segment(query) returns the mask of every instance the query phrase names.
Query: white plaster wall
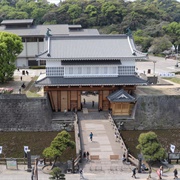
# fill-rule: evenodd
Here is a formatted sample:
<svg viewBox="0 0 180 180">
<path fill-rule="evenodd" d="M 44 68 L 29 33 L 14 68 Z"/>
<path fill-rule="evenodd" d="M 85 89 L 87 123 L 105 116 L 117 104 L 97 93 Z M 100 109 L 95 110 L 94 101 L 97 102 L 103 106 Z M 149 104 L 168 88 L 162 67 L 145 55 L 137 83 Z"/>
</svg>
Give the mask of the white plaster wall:
<svg viewBox="0 0 180 180">
<path fill-rule="evenodd" d="M 47 60 L 46 63 L 46 67 L 60 67 L 61 65 L 61 61 L 53 60 Z"/>
<path fill-rule="evenodd" d="M 35 57 L 36 53 L 37 55 L 39 50 L 38 47 L 38 42 L 27 42 L 27 56 L 30 57 L 28 56 Z"/>
<path fill-rule="evenodd" d="M 18 57 L 35 57 L 35 55 L 40 54 L 38 53 L 44 52 L 45 48 L 44 50 L 44 42 L 26 42 L 28 43 L 23 42 L 23 50 L 19 55 Z"/>
<path fill-rule="evenodd" d="M 27 62 L 26 58 L 18 58 L 16 61 L 16 66 L 18 67 L 22 67 L 27 66 Z"/>
<path fill-rule="evenodd" d="M 23 50 L 19 55 L 18 57 L 26 57 L 26 48 L 25 43 L 21 43 L 23 44 Z"/>
<path fill-rule="evenodd" d="M 135 60 L 121 60 L 122 65 L 120 66 L 135 66 Z"/>
</svg>

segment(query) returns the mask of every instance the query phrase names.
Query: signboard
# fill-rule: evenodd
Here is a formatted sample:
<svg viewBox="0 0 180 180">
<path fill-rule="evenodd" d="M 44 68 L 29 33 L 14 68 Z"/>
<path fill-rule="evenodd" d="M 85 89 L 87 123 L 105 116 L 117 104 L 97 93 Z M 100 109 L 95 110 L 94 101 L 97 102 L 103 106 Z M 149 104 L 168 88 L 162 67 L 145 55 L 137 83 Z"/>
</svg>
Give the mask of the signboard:
<svg viewBox="0 0 180 180">
<path fill-rule="evenodd" d="M 29 146 L 24 146 L 24 152 L 27 153 L 28 147 Z"/>
<path fill-rule="evenodd" d="M 175 77 L 175 73 L 159 73 L 159 76 L 162 77 Z"/>
<path fill-rule="evenodd" d="M 17 162 L 16 159 L 6 159 L 6 168 L 12 170 L 17 170 L 18 168 Z"/>
<path fill-rule="evenodd" d="M 2 146 L 0 146 L 0 154 L 2 154 Z"/>
<path fill-rule="evenodd" d="M 180 153 L 169 153 L 168 156 L 169 160 L 176 160 L 180 159 Z"/>
</svg>

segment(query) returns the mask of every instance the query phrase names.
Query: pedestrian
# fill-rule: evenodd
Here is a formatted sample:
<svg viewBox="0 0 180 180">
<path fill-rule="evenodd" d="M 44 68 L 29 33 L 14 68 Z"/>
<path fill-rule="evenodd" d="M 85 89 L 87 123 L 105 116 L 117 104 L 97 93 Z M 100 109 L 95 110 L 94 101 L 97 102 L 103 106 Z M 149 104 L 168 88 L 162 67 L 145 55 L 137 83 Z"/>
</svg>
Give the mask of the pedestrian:
<svg viewBox="0 0 180 180">
<path fill-rule="evenodd" d="M 86 152 L 83 153 L 83 158 L 86 158 Z"/>
<path fill-rule="evenodd" d="M 124 163 L 126 160 L 125 152 L 122 157 L 122 162 Z"/>
<path fill-rule="evenodd" d="M 89 161 L 89 155 L 90 155 L 88 151 L 87 150 L 86 156 L 87 154 L 87 161 Z"/>
<path fill-rule="evenodd" d="M 131 171 L 133 172 L 132 177 L 134 177 L 136 180 L 136 167 Z"/>
<path fill-rule="evenodd" d="M 20 78 L 21 82 L 22 80 L 22 75 Z"/>
<path fill-rule="evenodd" d="M 158 178 L 161 179 L 162 179 L 161 176 L 161 170 L 159 168 L 157 171 Z"/>
<path fill-rule="evenodd" d="M 27 76 L 29 73 L 27 70 L 26 72 Z"/>
<path fill-rule="evenodd" d="M 84 106 L 86 103 L 86 101 L 84 97 L 83 102 L 84 100 Z"/>
<path fill-rule="evenodd" d="M 163 166 L 160 166 L 160 172 L 162 178 L 163 175 Z"/>
<path fill-rule="evenodd" d="M 68 110 L 64 109 L 64 115 L 67 115 L 67 111 Z"/>
<path fill-rule="evenodd" d="M 25 88 L 26 87 L 24 83 L 20 86 L 23 88 Z"/>
<path fill-rule="evenodd" d="M 174 179 L 177 179 L 178 178 L 177 174 L 178 176 L 178 172 L 176 168 L 175 168 L 173 172 L 174 174 Z"/>
<path fill-rule="evenodd" d="M 94 101 L 92 101 L 92 107 L 94 107 Z"/>
<path fill-rule="evenodd" d="M 148 170 L 149 176 L 148 174 L 148 179 L 152 177 L 151 176 L 152 170 L 150 165 L 149 167 L 149 172 Z"/>
<path fill-rule="evenodd" d="M 19 94 L 21 94 L 21 87 L 19 90 Z"/>
<path fill-rule="evenodd" d="M 84 179 L 83 173 L 83 169 L 80 169 L 79 171 L 80 175 L 80 179 Z"/>
<path fill-rule="evenodd" d="M 91 132 L 89 136 L 90 136 L 90 140 L 92 141 L 93 137 L 93 133 Z"/>
</svg>

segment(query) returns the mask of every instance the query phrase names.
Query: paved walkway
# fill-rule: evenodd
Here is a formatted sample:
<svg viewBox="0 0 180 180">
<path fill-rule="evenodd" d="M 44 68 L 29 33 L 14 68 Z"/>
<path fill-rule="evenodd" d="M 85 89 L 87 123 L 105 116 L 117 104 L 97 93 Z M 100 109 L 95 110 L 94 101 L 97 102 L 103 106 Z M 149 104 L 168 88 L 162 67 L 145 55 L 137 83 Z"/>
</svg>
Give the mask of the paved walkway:
<svg viewBox="0 0 180 180">
<path fill-rule="evenodd" d="M 22 84 L 24 83 L 26 87 L 32 79 L 33 78 L 36 76 L 38 77 L 40 74 L 41 73 L 45 73 L 45 69 L 40 69 L 36 70 L 30 69 L 20 69 L 19 71 L 17 70 L 14 71 L 14 80 L 12 81 L 10 81 L 4 84 L 0 84 L 0 87 L 11 88 L 13 88 L 13 94 L 19 94 L 19 89 L 20 89 Z M 22 75 L 22 71 L 28 71 L 28 76 L 27 74 L 23 75 Z M 21 92 L 23 93 L 23 88 Z M 21 79 L 22 76 L 22 80 Z"/>
<path fill-rule="evenodd" d="M 116 138 L 115 133 L 117 130 L 113 123 L 109 120 L 108 116 L 108 112 L 90 112 L 87 114 L 83 114 L 82 112 L 78 112 L 79 121 L 80 125 L 80 129 L 82 140 L 82 152 L 89 152 L 91 156 L 96 157 L 94 156 L 99 156 L 99 160 L 95 160 L 95 159 L 88 162 L 84 159 L 83 167 L 84 171 L 88 173 L 94 171 L 104 172 L 104 173 L 112 171 L 121 171 L 125 169 L 130 169 L 129 165 L 125 165 L 123 164 L 121 159 L 125 151 L 124 152 L 124 147 L 119 139 Z M 110 160 L 110 155 L 115 155 L 116 160 Z M 93 134 L 93 139 L 91 142 L 89 134 L 92 132 Z"/>
</svg>

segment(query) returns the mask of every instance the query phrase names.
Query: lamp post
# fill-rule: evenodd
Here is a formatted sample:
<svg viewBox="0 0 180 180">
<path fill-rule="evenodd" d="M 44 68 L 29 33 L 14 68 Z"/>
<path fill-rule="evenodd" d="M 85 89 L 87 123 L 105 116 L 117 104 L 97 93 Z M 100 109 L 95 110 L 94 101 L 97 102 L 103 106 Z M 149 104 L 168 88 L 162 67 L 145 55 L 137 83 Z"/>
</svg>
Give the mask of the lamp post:
<svg viewBox="0 0 180 180">
<path fill-rule="evenodd" d="M 153 61 L 154 65 L 153 70 L 154 80 L 153 84 L 155 84 L 155 67 L 156 61 L 155 60 Z"/>
<path fill-rule="evenodd" d="M 156 61 L 154 59 L 153 64 L 154 62 L 153 74 L 155 77 L 155 67 Z"/>
<path fill-rule="evenodd" d="M 178 67 L 178 50 L 179 46 L 177 44 L 176 51 L 177 49 L 177 54 L 176 58 L 177 62 L 176 67 Z"/>
</svg>

